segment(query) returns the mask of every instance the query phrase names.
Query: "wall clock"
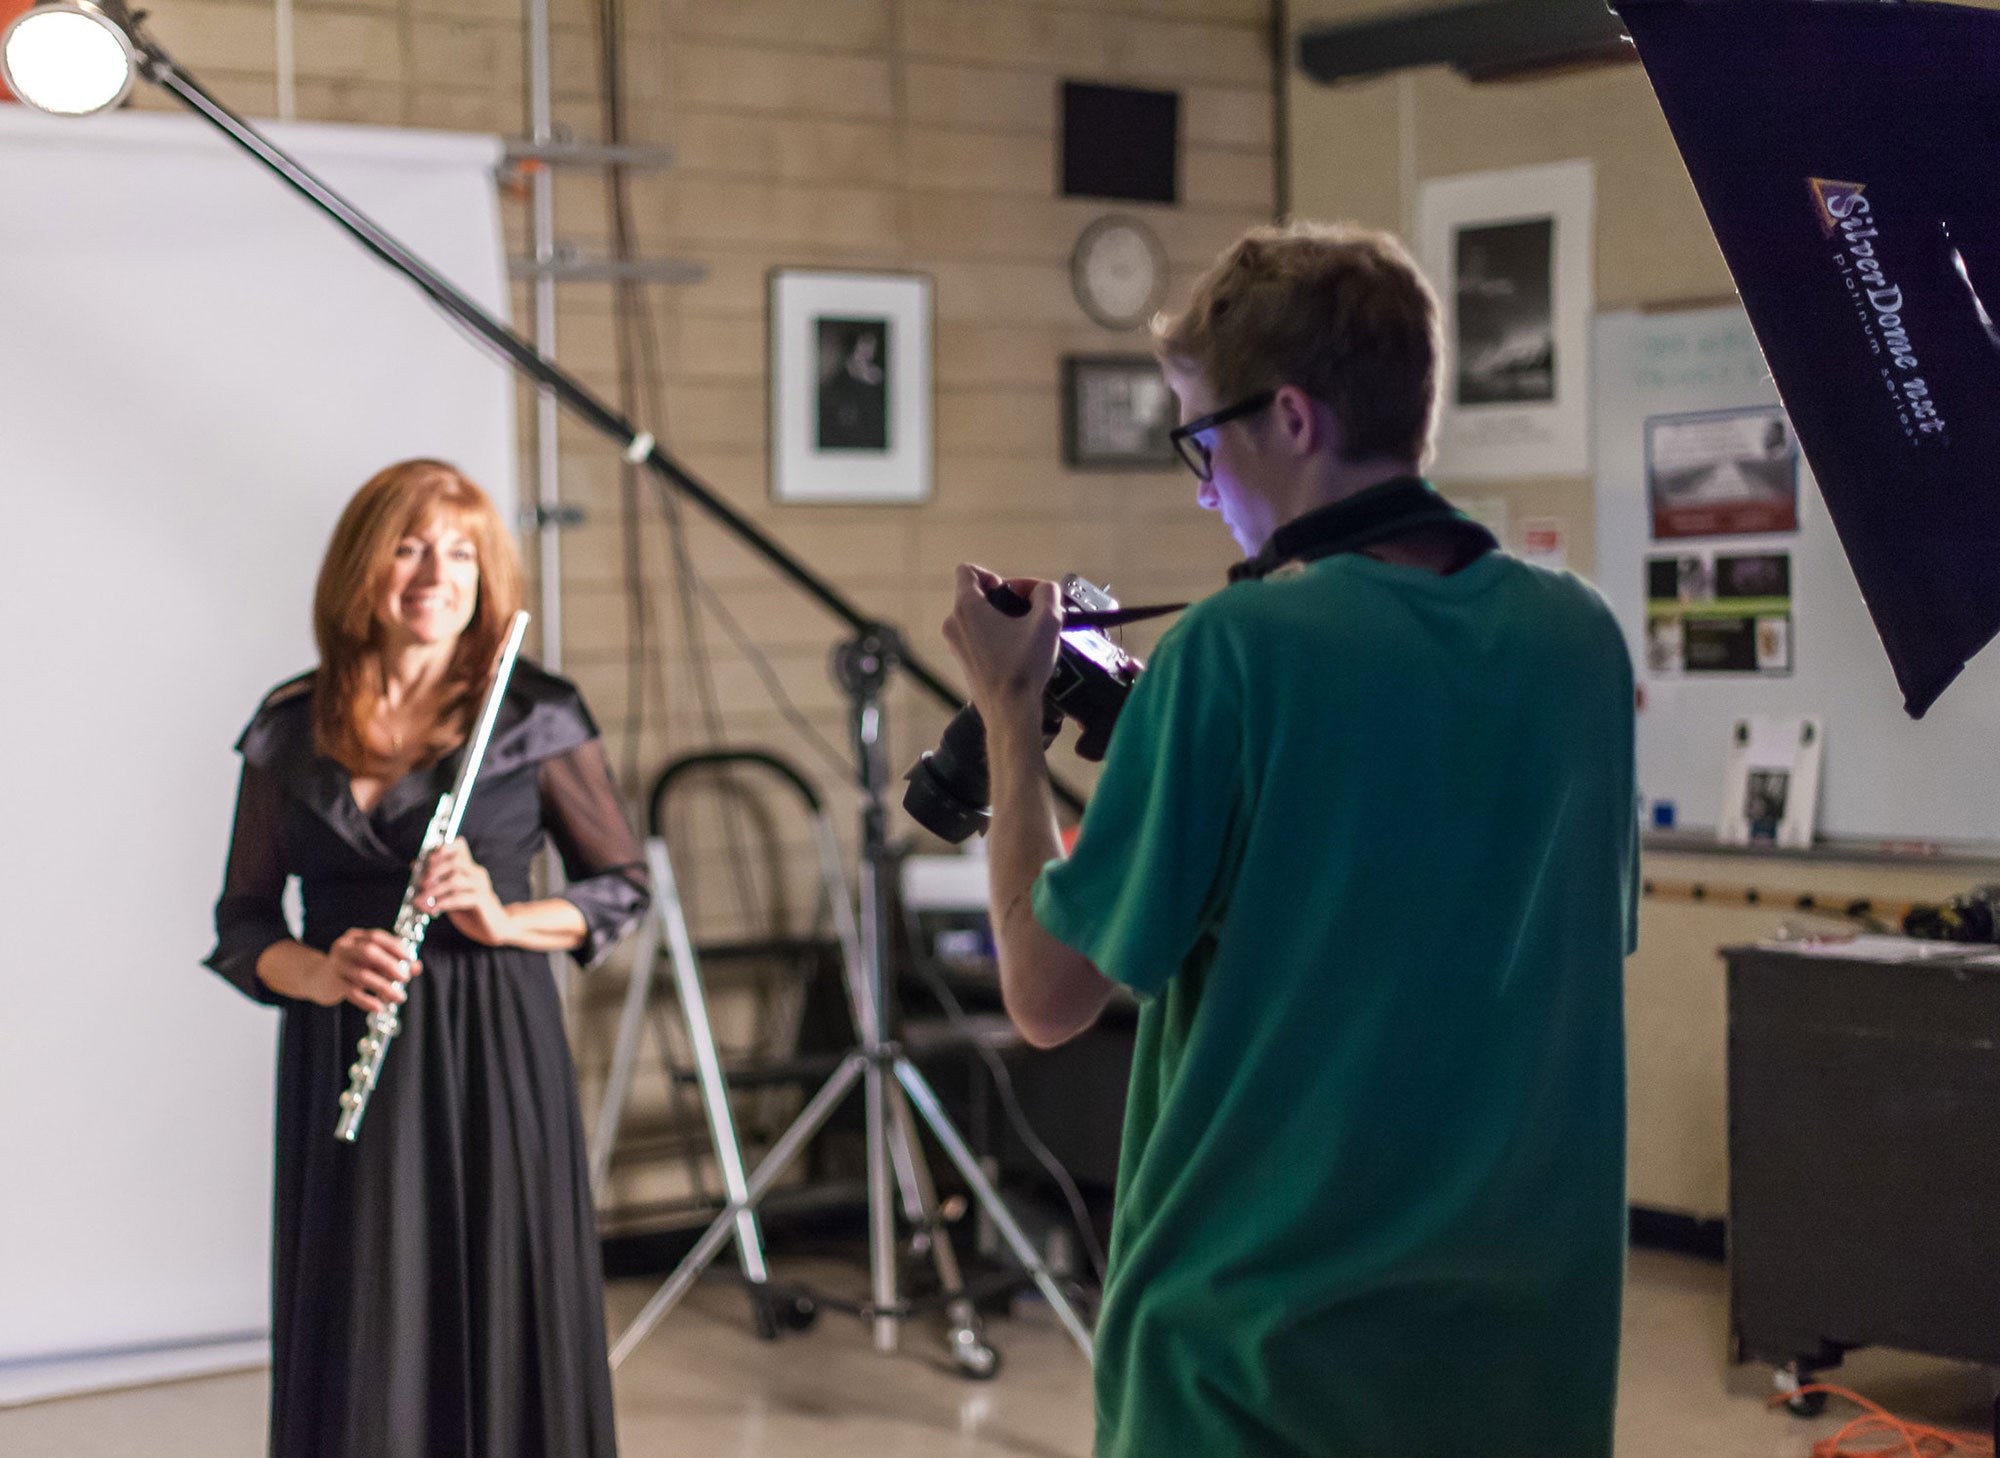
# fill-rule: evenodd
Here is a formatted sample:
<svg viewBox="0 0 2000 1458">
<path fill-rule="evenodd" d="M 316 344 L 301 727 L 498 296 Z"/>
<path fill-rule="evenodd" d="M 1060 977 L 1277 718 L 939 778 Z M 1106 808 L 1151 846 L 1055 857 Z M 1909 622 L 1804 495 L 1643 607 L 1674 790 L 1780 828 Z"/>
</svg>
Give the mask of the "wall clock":
<svg viewBox="0 0 2000 1458">
<path fill-rule="evenodd" d="M 1095 219 L 1080 235 L 1071 254 L 1071 284 L 1079 305 L 1098 325 L 1124 331 L 1144 324 L 1162 304 L 1168 265 L 1164 248 L 1155 232 L 1138 218 L 1114 214 Z"/>
</svg>

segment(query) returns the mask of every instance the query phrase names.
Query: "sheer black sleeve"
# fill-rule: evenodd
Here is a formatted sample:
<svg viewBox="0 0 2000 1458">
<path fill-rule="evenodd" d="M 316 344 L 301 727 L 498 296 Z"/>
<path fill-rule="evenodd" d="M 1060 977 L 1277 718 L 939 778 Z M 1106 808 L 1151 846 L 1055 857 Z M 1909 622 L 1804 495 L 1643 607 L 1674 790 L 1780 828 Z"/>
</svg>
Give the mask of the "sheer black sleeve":
<svg viewBox="0 0 2000 1458">
<path fill-rule="evenodd" d="M 585 942 L 573 952 L 579 962 L 591 967 L 603 960 L 645 912 L 650 903 L 649 882 L 643 852 L 624 814 L 601 739 L 594 737 L 576 747 L 542 760 L 538 772 L 544 822 L 561 856 L 569 883 L 560 894 L 581 910 L 587 926 Z"/>
<path fill-rule="evenodd" d="M 283 797 L 273 773 L 248 762 L 243 765 L 223 892 L 214 909 L 218 943 L 204 963 L 253 999 L 273 1006 L 288 1001 L 265 984 L 255 971 L 258 959 L 267 948 L 292 936 L 281 906 L 286 877 L 278 838 Z"/>
</svg>

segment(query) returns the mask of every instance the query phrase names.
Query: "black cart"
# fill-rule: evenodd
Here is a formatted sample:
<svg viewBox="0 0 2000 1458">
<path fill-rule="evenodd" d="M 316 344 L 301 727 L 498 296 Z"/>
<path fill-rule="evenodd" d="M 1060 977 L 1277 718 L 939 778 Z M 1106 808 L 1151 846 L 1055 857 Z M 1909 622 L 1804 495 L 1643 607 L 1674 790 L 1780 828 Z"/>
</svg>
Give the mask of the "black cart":
<svg viewBox="0 0 2000 1458">
<path fill-rule="evenodd" d="M 1882 938 L 1838 948 L 1782 945 L 1727 948 L 1730 1304 L 1734 1358 L 1767 1362 L 1801 1386 L 1857 1346 L 1878 1345 L 2000 1366 L 2000 958 L 1985 948 L 1954 948 Z M 1795 1412 L 1816 1412 L 1824 1394 L 1792 1399 Z"/>
</svg>

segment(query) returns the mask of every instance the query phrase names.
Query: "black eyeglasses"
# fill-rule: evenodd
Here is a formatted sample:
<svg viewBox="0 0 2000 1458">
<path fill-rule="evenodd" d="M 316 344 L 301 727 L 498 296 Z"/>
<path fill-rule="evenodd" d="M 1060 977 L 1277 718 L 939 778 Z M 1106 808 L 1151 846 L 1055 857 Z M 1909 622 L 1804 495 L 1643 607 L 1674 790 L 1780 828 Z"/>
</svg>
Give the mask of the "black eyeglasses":
<svg viewBox="0 0 2000 1458">
<path fill-rule="evenodd" d="M 1198 437 L 1203 433 L 1228 422 L 1252 415 L 1269 406 L 1275 399 L 1276 391 L 1263 391 L 1237 403 L 1176 427 L 1169 432 L 1169 439 L 1184 462 L 1200 482 L 1206 483 L 1212 480 L 1213 466 L 1211 449 Z"/>
</svg>

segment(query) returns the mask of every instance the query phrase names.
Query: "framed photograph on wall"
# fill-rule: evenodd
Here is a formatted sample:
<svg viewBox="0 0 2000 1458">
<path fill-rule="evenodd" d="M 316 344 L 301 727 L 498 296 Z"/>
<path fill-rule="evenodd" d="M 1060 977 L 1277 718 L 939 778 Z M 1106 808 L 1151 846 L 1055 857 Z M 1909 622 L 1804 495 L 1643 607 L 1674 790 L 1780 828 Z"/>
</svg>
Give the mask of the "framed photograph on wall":
<svg viewBox="0 0 2000 1458">
<path fill-rule="evenodd" d="M 1593 294 L 1594 165 L 1583 160 L 1438 179 L 1424 183 L 1419 203 L 1418 250 L 1421 264 L 1439 292 L 1447 347 L 1434 474 L 1450 480 L 1586 474 L 1589 468 L 1588 343 Z"/>
<path fill-rule="evenodd" d="M 780 503 L 916 503 L 931 496 L 933 469 L 932 285 L 927 276 L 789 269 L 773 270 L 769 284 L 771 493 Z"/>
<path fill-rule="evenodd" d="M 1168 435 L 1177 420 L 1176 401 L 1155 358 L 1142 354 L 1092 355 L 1065 355 L 1062 360 L 1063 458 L 1067 466 L 1080 469 L 1129 470 L 1172 470 L 1178 463 Z"/>
</svg>

